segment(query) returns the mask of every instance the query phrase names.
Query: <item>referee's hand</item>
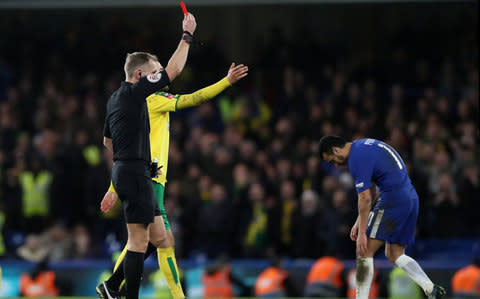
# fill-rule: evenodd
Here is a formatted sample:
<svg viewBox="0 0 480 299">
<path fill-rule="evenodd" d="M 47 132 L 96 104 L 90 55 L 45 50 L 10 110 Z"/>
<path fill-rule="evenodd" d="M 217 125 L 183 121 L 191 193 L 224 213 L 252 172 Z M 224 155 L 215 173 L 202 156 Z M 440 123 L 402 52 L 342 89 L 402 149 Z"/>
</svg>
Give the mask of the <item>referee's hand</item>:
<svg viewBox="0 0 480 299">
<path fill-rule="evenodd" d="M 117 194 L 113 192 L 107 191 L 102 200 L 100 208 L 102 212 L 106 213 L 112 209 L 116 202 L 118 198 L 118 196 Z"/>
<path fill-rule="evenodd" d="M 192 13 L 188 13 L 188 14 L 184 16 L 184 19 L 182 23 L 182 27 L 184 31 L 188 31 L 189 33 L 193 35 L 197 25 L 196 22 L 195 18 Z"/>
</svg>

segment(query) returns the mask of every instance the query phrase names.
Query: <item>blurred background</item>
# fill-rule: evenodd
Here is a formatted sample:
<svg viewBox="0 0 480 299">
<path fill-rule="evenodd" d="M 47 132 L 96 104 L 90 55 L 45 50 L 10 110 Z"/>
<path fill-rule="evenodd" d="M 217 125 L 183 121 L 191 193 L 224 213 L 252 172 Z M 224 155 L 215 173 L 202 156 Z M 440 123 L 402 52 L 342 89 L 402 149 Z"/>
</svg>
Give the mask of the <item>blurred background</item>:
<svg viewBox="0 0 480 299">
<path fill-rule="evenodd" d="M 211 101 L 196 108 L 171 114 L 171 140 L 165 207 L 176 238 L 176 250 L 189 298 L 202 296 L 201 276 L 204 267 L 229 257 L 232 270 L 247 287 L 251 286 L 273 252 L 282 259 L 294 282 L 297 296 L 302 296 L 307 273 L 315 259 L 335 253 L 347 270 L 354 267 L 355 245 L 348 236 L 357 214 L 355 186 L 346 169 L 337 169 L 321 161 L 311 150 L 322 135 L 333 134 L 353 139 L 368 137 L 381 139 L 393 146 L 403 157 L 421 200 L 415 244 L 407 248 L 433 278 L 449 288 L 453 273 L 480 256 L 480 193 L 478 109 L 478 1 L 240 1 L 191 0 L 186 3 L 198 22 L 195 36 L 205 44 L 192 46 L 186 68 L 170 87 L 172 93 L 189 93 L 224 78 L 231 62 L 248 64 L 249 76 Z M 3 273 L 1 296 L 19 296 L 19 275 L 44 266 L 55 271 L 61 296 L 95 296 L 94 288 L 103 271 L 111 269 L 113 256 L 125 245 L 126 233 L 120 204 L 109 214 L 102 214 L 98 206 L 109 185 L 112 160 L 101 144 L 106 101 L 124 78 L 123 65 L 126 53 L 141 50 L 155 53 L 165 66 L 181 38 L 183 16 L 177 1 L 94 1 L 0 1 L 0 243 L 0 262 Z M 391 266 L 380 251 L 376 264 L 382 297 L 387 297 Z M 154 296 L 157 289 L 154 280 L 156 262 L 154 258 L 147 260 L 142 297 Z M 48 258 L 48 266 L 37 263 Z M 240 289 L 236 295 L 250 295 Z"/>
</svg>

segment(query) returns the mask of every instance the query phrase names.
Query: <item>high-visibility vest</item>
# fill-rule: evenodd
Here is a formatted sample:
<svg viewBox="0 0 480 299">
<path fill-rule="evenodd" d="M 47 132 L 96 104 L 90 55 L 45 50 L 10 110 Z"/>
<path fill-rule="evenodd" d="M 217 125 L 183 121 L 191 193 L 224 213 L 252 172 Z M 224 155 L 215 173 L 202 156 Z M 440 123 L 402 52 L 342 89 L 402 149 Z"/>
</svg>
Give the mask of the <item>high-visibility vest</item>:
<svg viewBox="0 0 480 299">
<path fill-rule="evenodd" d="M 222 269 L 210 275 L 206 273 L 203 274 L 202 280 L 204 287 L 204 298 L 230 298 L 234 296 L 232 284 L 230 278 L 230 269 Z"/>
<path fill-rule="evenodd" d="M 348 286 L 347 295 L 348 298 L 356 298 L 356 269 L 352 269 L 348 272 L 347 277 L 347 282 Z M 379 286 L 377 282 L 377 277 L 378 273 L 375 269 L 369 293 L 369 298 L 378 298 Z"/>
<path fill-rule="evenodd" d="M 389 276 L 388 291 L 389 289 L 389 298 L 394 299 L 420 299 L 424 298 L 423 292 L 419 286 L 400 268 L 394 267 L 390 273 Z"/>
<path fill-rule="evenodd" d="M 88 145 L 90 146 L 85 147 L 82 152 L 84 158 L 89 165 L 90 166 L 96 166 L 100 163 L 102 158 L 101 155 L 100 151 L 98 147 L 94 145 Z"/>
<path fill-rule="evenodd" d="M 48 204 L 49 188 L 51 184 L 52 180 L 52 174 L 48 171 L 45 170 L 38 173 L 36 177 L 34 175 L 31 171 L 27 171 L 23 172 L 20 176 L 20 181 L 22 188 L 22 195 L 23 213 L 24 217 L 41 216 L 47 216 L 48 212 Z"/>
<path fill-rule="evenodd" d="M 275 267 L 269 267 L 263 271 L 257 278 L 254 287 L 256 297 L 257 296 L 282 297 L 286 297 L 284 282 L 287 277 L 288 277 L 288 273 L 285 271 Z"/>
<path fill-rule="evenodd" d="M 453 293 L 455 298 L 480 298 L 480 267 L 474 265 L 470 265 L 457 271 L 454 275 L 452 279 L 452 283 Z"/>
<path fill-rule="evenodd" d="M 58 297 L 58 290 L 55 284 L 55 274 L 51 271 L 41 272 L 34 280 L 27 274 L 22 274 L 20 277 L 20 292 L 22 296 L 29 297 Z"/>
<path fill-rule="evenodd" d="M 112 271 L 108 270 L 104 270 L 98 277 L 97 281 L 97 285 L 102 283 L 110 278 L 111 275 L 112 277 Z"/>
<path fill-rule="evenodd" d="M 306 280 L 305 295 L 309 297 L 319 297 L 324 296 L 333 297 L 337 297 L 343 285 L 343 282 L 341 276 L 344 266 L 343 262 L 334 257 L 330 257 L 326 256 L 319 259 L 314 263 L 308 275 Z"/>
<path fill-rule="evenodd" d="M 150 275 L 150 280 L 152 283 L 154 290 L 154 294 L 155 298 L 172 298 L 169 287 L 164 274 L 162 270 L 157 270 Z"/>
</svg>

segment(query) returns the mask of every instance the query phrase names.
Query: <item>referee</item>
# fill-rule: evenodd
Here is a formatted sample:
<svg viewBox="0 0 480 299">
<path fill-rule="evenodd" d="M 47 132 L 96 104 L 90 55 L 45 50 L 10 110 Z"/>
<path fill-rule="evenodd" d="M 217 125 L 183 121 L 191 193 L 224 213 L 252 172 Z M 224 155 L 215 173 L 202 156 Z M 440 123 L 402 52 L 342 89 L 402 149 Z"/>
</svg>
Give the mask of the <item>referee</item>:
<svg viewBox="0 0 480 299">
<path fill-rule="evenodd" d="M 215 83 L 191 94 L 172 94 L 164 92 L 157 92 L 147 97 L 147 107 L 149 115 L 151 132 L 150 131 L 151 157 L 158 157 L 158 164 L 163 166 L 161 175 L 152 179 L 154 193 L 162 215 L 154 217 L 154 223 L 150 225 L 149 244 L 144 256 L 145 260 L 156 249 L 159 266 L 169 287 L 173 299 L 184 299 L 185 297 L 179 278 L 179 274 L 174 251 L 175 240 L 168 220 L 164 205 L 164 191 L 167 180 L 170 130 L 169 131 L 170 112 L 197 106 L 213 98 L 248 74 L 248 67 L 241 64 L 236 66 L 233 62 L 226 77 Z M 128 249 L 128 244 L 118 258 L 114 268 L 114 272 L 109 279 L 99 284 L 97 288 L 100 295 L 108 293 L 113 297 L 118 297 L 124 278 L 123 263 L 124 257 Z M 113 207 L 118 197 L 112 184 L 101 202 L 101 210 L 106 213 Z"/>
<path fill-rule="evenodd" d="M 189 13 L 184 17 L 183 24 L 184 33 L 178 47 L 170 59 L 166 68 L 162 68 L 156 56 L 145 52 L 137 52 L 127 55 L 124 67 L 126 78 L 119 89 L 114 92 L 107 103 L 107 112 L 104 129 L 104 145 L 113 152 L 114 165 L 112 172 L 112 182 L 122 202 L 127 225 L 128 239 L 128 250 L 125 256 L 124 264 L 126 299 L 137 299 L 143 270 L 144 255 L 149 241 L 148 234 L 149 225 L 154 221 L 154 216 L 160 215 L 160 211 L 156 203 L 151 182 L 151 174 L 150 167 L 151 161 L 149 135 L 150 130 L 148 113 L 145 99 L 151 94 L 164 88 L 182 71 L 187 59 L 190 41 L 196 27 L 195 17 Z M 107 291 L 106 297 L 110 297 Z"/>
</svg>

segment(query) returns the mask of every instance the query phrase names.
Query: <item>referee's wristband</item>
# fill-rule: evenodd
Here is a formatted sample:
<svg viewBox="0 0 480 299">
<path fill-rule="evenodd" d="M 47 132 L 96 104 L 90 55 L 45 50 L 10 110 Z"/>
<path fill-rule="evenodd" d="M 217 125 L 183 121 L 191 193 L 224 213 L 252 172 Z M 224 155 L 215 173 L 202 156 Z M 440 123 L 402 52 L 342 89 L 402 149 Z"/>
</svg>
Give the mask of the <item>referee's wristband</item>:
<svg viewBox="0 0 480 299">
<path fill-rule="evenodd" d="M 203 47 L 204 45 L 204 43 L 200 41 L 195 38 L 194 38 L 193 34 L 188 31 L 184 30 L 183 33 L 182 40 L 184 40 L 189 44 L 196 44 Z"/>
<path fill-rule="evenodd" d="M 191 44 L 193 41 L 193 36 L 189 33 L 185 31 L 182 37 L 182 41 L 183 39 L 186 43 Z"/>
</svg>

